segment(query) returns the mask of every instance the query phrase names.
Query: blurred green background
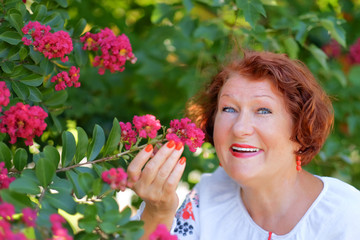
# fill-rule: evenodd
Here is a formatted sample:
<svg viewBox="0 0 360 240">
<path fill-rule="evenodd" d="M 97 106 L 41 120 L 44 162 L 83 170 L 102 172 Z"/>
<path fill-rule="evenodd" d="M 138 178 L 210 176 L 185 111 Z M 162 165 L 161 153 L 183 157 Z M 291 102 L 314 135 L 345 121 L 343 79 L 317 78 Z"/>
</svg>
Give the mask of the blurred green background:
<svg viewBox="0 0 360 240">
<path fill-rule="evenodd" d="M 358 133 L 360 129 L 360 65 L 349 60 L 349 52 L 360 57 L 360 48 L 350 50 L 360 36 L 360 0 L 326 0 L 308 1 L 296 0 L 292 1 L 278 0 L 144 0 L 71 0 L 63 11 L 66 18 L 65 26 L 71 29 L 82 17 L 88 22 L 87 30 L 94 30 L 109 27 L 117 34 L 125 33 L 131 41 L 134 53 L 138 59 L 136 65 L 127 64 L 124 72 L 111 74 L 107 71 L 105 75 L 99 75 L 96 68 L 90 67 L 88 62 L 81 67 L 81 88 L 70 88 L 66 104 L 67 110 L 58 117 L 64 126 L 69 118 L 90 133 L 96 122 L 109 132 L 114 117 L 124 122 L 131 121 L 134 115 L 153 114 L 166 126 L 171 119 L 183 117 L 186 101 L 198 91 L 220 67 L 230 50 L 238 47 L 287 53 L 292 58 L 297 58 L 305 62 L 333 100 L 335 111 L 335 126 L 321 153 L 305 168 L 315 174 L 338 177 L 360 189 L 360 159 L 359 155 L 360 137 Z M 218 165 L 214 150 L 209 144 L 205 144 L 203 149 L 195 154 L 186 153 L 189 160 L 183 180 L 189 182 L 190 187 L 197 181 L 188 176 L 194 169 L 200 173 L 213 171 Z M 330 50 L 323 51 L 324 47 L 334 38 L 339 44 L 340 53 L 332 54 Z"/>
</svg>

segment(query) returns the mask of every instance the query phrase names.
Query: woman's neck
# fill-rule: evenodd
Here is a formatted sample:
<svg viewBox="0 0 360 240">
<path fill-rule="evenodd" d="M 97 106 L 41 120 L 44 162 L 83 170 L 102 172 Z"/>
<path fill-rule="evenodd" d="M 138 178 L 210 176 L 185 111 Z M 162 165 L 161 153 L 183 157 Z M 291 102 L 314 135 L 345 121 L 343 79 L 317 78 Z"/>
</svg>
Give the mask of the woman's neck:
<svg viewBox="0 0 360 240">
<path fill-rule="evenodd" d="M 285 234 L 291 231 L 304 215 L 320 193 L 323 187 L 322 181 L 305 171 L 303 171 L 294 175 L 280 176 L 255 187 L 249 186 L 242 186 L 241 191 L 241 197 L 248 212 L 254 222 L 264 229 L 275 233 L 279 235 Z"/>
</svg>

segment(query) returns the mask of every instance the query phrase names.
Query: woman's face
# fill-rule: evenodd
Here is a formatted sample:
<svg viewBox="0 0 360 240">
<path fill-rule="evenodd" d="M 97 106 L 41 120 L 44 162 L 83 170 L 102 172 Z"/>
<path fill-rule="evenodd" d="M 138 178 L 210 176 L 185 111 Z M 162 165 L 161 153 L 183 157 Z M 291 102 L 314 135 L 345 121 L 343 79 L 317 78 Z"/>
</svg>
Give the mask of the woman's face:
<svg viewBox="0 0 360 240">
<path fill-rule="evenodd" d="M 287 174 L 296 173 L 296 164 L 294 152 L 298 145 L 290 140 L 292 132 L 292 124 L 291 115 L 287 112 L 282 94 L 277 90 L 269 80 L 249 80 L 237 74 L 232 74 L 220 91 L 218 101 L 218 109 L 216 113 L 214 127 L 214 143 L 218 157 L 222 166 L 231 178 L 241 184 L 259 183 L 268 181 L 270 177 L 276 176 L 281 177 Z"/>
</svg>

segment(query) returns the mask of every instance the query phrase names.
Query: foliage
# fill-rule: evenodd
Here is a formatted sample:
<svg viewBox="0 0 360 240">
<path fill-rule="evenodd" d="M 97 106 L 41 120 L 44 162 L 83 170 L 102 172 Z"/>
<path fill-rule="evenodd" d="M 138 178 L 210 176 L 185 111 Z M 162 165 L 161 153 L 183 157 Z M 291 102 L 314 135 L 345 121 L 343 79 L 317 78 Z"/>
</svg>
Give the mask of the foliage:
<svg viewBox="0 0 360 240">
<path fill-rule="evenodd" d="M 182 117 L 186 100 L 195 94 L 226 60 L 230 50 L 244 48 L 288 53 L 291 58 L 298 58 L 308 66 L 325 89 L 333 98 L 335 117 L 334 129 L 321 152 L 307 168 L 311 172 L 321 175 L 335 176 L 360 188 L 360 159 L 359 155 L 360 137 L 356 134 L 360 125 L 359 70 L 359 53 L 356 43 L 360 36 L 357 30 L 360 20 L 360 3 L 354 0 L 283 1 L 255 0 L 173 0 L 169 1 L 151 0 L 72 0 L 49 0 L 39 1 L 0 0 L 0 81 L 5 83 L 11 93 L 10 103 L 2 105 L 2 114 L 19 102 L 43 108 L 49 116 L 45 119 L 47 127 L 42 135 L 34 138 L 35 145 L 28 146 L 21 139 L 11 145 L 9 134 L 0 133 L 0 161 L 4 163 L 9 175 L 16 178 L 9 187 L 0 190 L 1 199 L 14 205 L 17 213 L 26 207 L 33 207 L 38 211 L 37 228 L 24 228 L 18 215 L 13 221 L 29 238 L 41 239 L 48 237 L 50 228 L 49 215 L 59 213 L 69 220 L 65 225 L 71 235 L 79 239 L 97 239 L 100 233 L 102 238 L 135 239 L 142 235 L 141 222 L 130 221 L 131 210 L 127 208 L 120 213 L 114 197 L 115 191 L 101 180 L 102 172 L 113 167 L 126 167 L 125 161 L 132 155 L 116 155 L 125 150 L 118 146 L 121 137 L 118 119 L 129 122 L 133 115 L 153 114 L 165 122 Z M 130 39 L 133 51 L 138 60 L 136 64 L 126 64 L 125 72 L 98 74 L 98 69 L 91 66 L 98 53 L 84 51 L 80 37 L 89 32 L 96 34 L 109 27 L 116 35 L 124 34 Z M 24 45 L 22 39 L 24 35 L 22 28 L 31 20 L 51 27 L 52 32 L 66 31 L 73 40 L 73 50 L 68 55 L 69 61 L 63 63 L 60 58 L 47 58 L 31 45 Z M 183 154 L 188 158 L 186 171 L 183 177 L 191 186 L 196 183 L 190 178 L 192 171 L 212 172 L 218 165 L 213 147 L 206 143 L 195 154 L 188 151 Z M 60 72 L 69 72 L 72 66 L 80 67 L 80 88 L 69 87 L 60 91 L 55 90 L 56 82 L 50 80 Z M 92 164 L 91 168 L 78 165 L 84 158 Z"/>
</svg>

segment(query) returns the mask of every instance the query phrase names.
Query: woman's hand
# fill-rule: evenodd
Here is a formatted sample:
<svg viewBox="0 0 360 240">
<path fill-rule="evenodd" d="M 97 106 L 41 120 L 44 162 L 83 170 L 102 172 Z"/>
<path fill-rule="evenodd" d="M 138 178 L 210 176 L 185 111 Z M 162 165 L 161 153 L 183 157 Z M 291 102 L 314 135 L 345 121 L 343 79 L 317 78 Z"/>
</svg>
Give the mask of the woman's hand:
<svg viewBox="0 0 360 240">
<path fill-rule="evenodd" d="M 185 168 L 186 157 L 180 158 L 184 148 L 182 143 L 176 143 L 171 139 L 166 145 L 162 146 L 156 154 L 151 158 L 153 151 L 152 145 L 148 145 L 146 148 L 139 152 L 137 156 L 133 159 L 127 169 L 128 177 L 128 187 L 135 191 L 137 195 L 145 201 L 146 205 L 141 218 L 144 220 L 145 224 L 144 228 L 146 237 L 156 228 L 157 224 L 164 223 L 170 228 L 179 203 L 179 199 L 176 193 L 177 187 Z"/>
</svg>

